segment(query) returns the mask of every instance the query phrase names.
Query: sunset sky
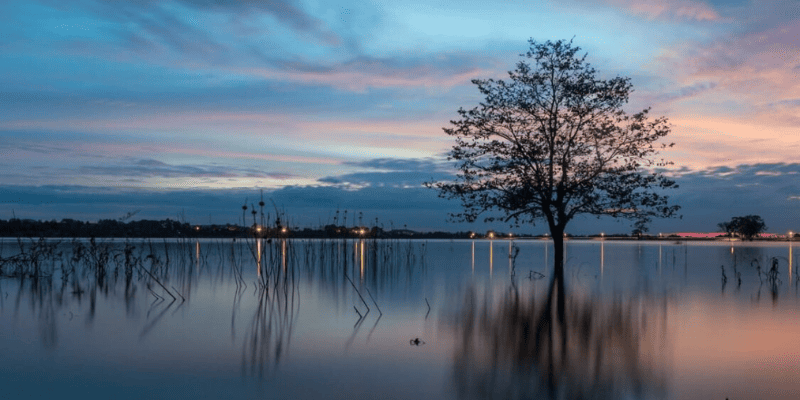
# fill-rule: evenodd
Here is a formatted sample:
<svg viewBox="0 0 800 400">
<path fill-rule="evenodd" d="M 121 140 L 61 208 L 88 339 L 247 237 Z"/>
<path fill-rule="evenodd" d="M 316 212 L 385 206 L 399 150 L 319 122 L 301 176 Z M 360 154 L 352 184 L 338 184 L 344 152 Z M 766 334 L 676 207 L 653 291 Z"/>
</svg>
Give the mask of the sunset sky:
<svg viewBox="0 0 800 400">
<path fill-rule="evenodd" d="M 421 182 L 447 178 L 452 172 L 444 156 L 454 141 L 442 132 L 460 107 L 471 108 L 481 100 L 470 78 L 506 78 L 531 38 L 540 41 L 572 38 L 604 77 L 630 76 L 635 90 L 626 108 L 630 113 L 651 106 L 653 115 L 667 117 L 674 126 L 668 140 L 676 145 L 661 156 L 676 163 L 670 171 L 681 187 L 671 193 L 684 219 L 653 222 L 651 231 L 716 231 L 716 223 L 738 215 L 761 214 L 772 232 L 800 231 L 800 6 L 799 1 L 585 0 L 485 2 L 386 1 L 380 2 L 178 0 L 174 1 L 11 0 L 0 2 L 0 219 L 118 218 L 139 209 L 136 219 L 177 218 L 180 214 L 193 223 L 235 223 L 241 220 L 241 204 L 257 202 L 260 188 L 301 227 L 329 223 L 337 208 L 389 225 L 425 230 L 504 229 L 509 226 L 447 223 L 446 214 L 460 205 L 440 199 Z M 575 233 L 630 232 L 630 223 L 591 219 L 578 219 L 566 229 Z M 518 231 L 544 232 L 539 224 Z"/>
</svg>

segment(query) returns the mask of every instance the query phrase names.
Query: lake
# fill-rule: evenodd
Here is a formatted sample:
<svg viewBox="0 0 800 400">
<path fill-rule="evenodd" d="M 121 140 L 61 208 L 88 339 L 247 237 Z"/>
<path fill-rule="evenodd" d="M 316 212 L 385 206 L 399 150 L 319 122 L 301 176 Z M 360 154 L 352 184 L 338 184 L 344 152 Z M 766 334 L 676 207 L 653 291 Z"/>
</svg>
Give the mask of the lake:
<svg viewBox="0 0 800 400">
<path fill-rule="evenodd" d="M 58 240 L 4 239 L 0 248 L 0 380 L 3 398 L 73 397 L 142 398 L 418 399 L 422 398 L 649 399 L 800 399 L 800 291 L 792 243 L 567 240 L 564 281 L 552 280 L 552 242 L 539 240 L 240 240 Z"/>
</svg>

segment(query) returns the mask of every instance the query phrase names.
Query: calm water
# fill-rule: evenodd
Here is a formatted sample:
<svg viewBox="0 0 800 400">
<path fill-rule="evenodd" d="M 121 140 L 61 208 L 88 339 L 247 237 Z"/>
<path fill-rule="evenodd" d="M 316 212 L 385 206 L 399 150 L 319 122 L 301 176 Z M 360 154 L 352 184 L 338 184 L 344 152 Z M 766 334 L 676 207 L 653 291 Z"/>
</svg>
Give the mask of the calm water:
<svg viewBox="0 0 800 400">
<path fill-rule="evenodd" d="M 368 241 L 275 240 L 270 242 L 215 240 L 185 241 L 22 241 L 6 239 L 0 247 L 0 383 L 3 398 L 66 396 L 125 398 L 405 398 L 790 399 L 800 398 L 800 296 L 795 259 L 789 243 L 740 243 L 567 241 L 565 282 L 551 281 L 552 245 L 544 241 Z"/>
</svg>

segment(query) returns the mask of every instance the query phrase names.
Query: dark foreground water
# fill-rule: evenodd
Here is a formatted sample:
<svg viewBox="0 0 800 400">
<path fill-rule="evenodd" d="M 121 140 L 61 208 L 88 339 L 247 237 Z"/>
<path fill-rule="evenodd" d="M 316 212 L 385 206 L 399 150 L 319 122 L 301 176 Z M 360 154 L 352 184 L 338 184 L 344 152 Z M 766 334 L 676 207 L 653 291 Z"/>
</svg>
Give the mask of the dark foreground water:
<svg viewBox="0 0 800 400">
<path fill-rule="evenodd" d="M 0 398 L 240 398 L 415 399 L 430 398 L 647 399 L 800 399 L 800 294 L 791 244 L 567 241 L 566 281 L 551 280 L 552 244 L 544 241 L 337 241 L 307 240 L 237 241 L 221 240 L 39 241 L 5 239 L 0 250 Z"/>
</svg>

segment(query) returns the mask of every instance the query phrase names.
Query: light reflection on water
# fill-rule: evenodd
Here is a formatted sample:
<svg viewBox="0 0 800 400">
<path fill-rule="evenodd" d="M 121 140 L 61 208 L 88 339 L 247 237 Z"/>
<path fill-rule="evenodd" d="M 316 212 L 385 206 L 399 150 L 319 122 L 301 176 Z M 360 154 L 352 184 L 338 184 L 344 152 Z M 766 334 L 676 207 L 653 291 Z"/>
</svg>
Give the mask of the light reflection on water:
<svg viewBox="0 0 800 400">
<path fill-rule="evenodd" d="M 56 389 L 66 395 L 130 397 L 187 397 L 366 398 L 679 398 L 795 398 L 799 396 L 800 348 L 796 343 L 800 327 L 795 259 L 788 243 L 755 243 L 568 241 L 565 283 L 550 280 L 551 244 L 541 241 L 274 240 L 267 241 L 189 240 L 110 241 L 4 241 L 0 249 L 0 349 L 4 362 L 0 381 L 13 398 L 43 396 Z"/>
</svg>

